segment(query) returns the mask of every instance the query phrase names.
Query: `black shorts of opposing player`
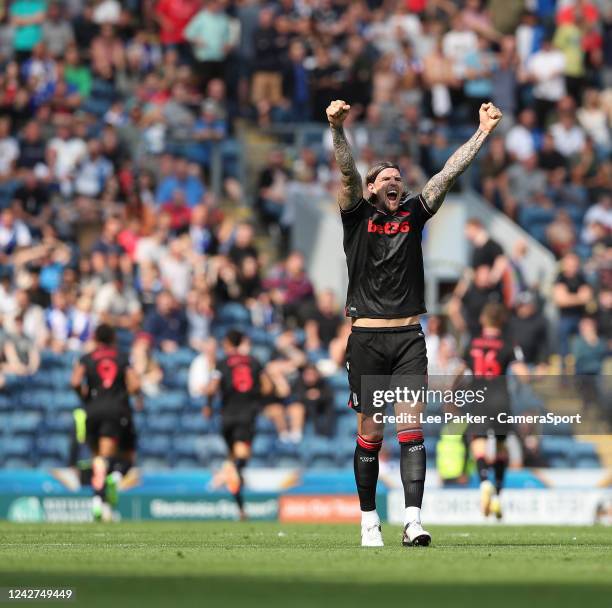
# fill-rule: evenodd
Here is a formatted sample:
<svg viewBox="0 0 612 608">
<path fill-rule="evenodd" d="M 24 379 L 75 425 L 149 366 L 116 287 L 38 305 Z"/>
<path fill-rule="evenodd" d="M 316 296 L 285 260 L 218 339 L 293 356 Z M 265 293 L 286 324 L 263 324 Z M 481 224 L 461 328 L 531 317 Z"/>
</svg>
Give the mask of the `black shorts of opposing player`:
<svg viewBox="0 0 612 608">
<path fill-rule="evenodd" d="M 346 355 L 346 365 L 348 373 L 350 392 L 348 405 L 358 412 L 362 412 L 367 415 L 373 415 L 377 410 L 372 401 L 372 394 L 374 390 L 390 388 L 393 382 L 404 385 L 410 390 L 426 389 L 427 369 L 428 362 L 424 334 L 420 323 L 396 328 L 376 328 L 354 327 L 348 339 Z"/>
<path fill-rule="evenodd" d="M 118 449 L 121 452 L 135 451 L 137 444 L 137 437 L 132 417 L 130 412 L 115 412 L 111 409 L 106 411 L 97 409 L 87 414 L 86 428 L 87 430 L 87 443 L 94 452 L 97 448 L 100 437 L 112 438 L 116 440 Z"/>
<path fill-rule="evenodd" d="M 97 449 L 98 440 L 102 437 L 106 437 L 114 439 L 118 442 L 120 451 L 128 451 L 136 448 L 136 438 L 126 381 L 126 373 L 129 363 L 126 355 L 120 352 L 112 345 L 106 345 L 102 344 L 92 352 L 82 357 L 80 361 L 85 369 L 85 375 L 89 394 L 85 402 L 87 442 L 93 450 Z"/>
</svg>

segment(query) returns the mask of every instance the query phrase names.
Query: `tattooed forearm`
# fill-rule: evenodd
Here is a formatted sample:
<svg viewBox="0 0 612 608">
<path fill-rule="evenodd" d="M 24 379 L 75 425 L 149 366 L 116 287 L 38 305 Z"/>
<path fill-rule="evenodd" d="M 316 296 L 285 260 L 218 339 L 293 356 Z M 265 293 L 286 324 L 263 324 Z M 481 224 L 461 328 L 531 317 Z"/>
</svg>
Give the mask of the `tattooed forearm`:
<svg viewBox="0 0 612 608">
<path fill-rule="evenodd" d="M 347 140 L 343 128 L 332 126 L 331 128 L 335 158 L 338 166 L 342 174 L 342 187 L 338 197 L 338 202 L 341 209 L 346 210 L 357 204 L 362 197 L 363 193 L 362 186 L 362 180 L 357 170 L 348 141 Z"/>
<path fill-rule="evenodd" d="M 441 171 L 430 179 L 423 189 L 422 195 L 431 211 L 435 213 L 440 207 L 448 191 L 452 186 L 457 177 L 463 173 L 473 160 L 486 139 L 488 133 L 478 129 L 474 135 L 464 144 L 455 151 L 447 161 Z"/>
</svg>

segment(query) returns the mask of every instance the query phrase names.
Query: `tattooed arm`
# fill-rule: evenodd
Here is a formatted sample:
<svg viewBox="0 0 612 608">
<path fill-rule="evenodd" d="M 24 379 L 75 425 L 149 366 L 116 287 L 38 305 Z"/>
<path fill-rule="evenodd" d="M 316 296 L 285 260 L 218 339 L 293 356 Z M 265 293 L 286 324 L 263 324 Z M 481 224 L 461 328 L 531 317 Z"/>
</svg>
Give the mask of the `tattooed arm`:
<svg viewBox="0 0 612 608">
<path fill-rule="evenodd" d="M 471 163 L 482 146 L 488 135 L 497 125 L 503 114 L 491 103 L 481 105 L 479 114 L 480 125 L 477 131 L 468 141 L 455 151 L 447 161 L 441 171 L 430 179 L 423 189 L 422 195 L 431 212 L 435 213 L 440 207 L 447 193 L 454 183 L 458 176 L 462 174 Z"/>
<path fill-rule="evenodd" d="M 362 179 L 357 170 L 353 156 L 342 126 L 350 108 L 343 100 L 336 100 L 331 103 L 327 109 L 327 115 L 331 128 L 334 152 L 336 162 L 342 174 L 342 187 L 338 195 L 338 204 L 343 211 L 349 210 L 361 200 L 363 193 Z"/>
</svg>

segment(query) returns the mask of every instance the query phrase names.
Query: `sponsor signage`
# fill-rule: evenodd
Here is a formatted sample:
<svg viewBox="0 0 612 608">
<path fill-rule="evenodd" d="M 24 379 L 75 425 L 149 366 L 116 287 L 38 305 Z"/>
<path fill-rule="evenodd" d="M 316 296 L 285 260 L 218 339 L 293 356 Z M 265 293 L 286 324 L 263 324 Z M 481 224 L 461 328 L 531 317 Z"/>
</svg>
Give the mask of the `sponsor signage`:
<svg viewBox="0 0 612 608">
<path fill-rule="evenodd" d="M 356 495 L 323 495 L 319 496 L 309 495 L 284 495 L 279 499 L 279 519 L 283 522 L 300 522 L 355 523 L 360 521 L 361 515 L 359 501 Z"/>
<path fill-rule="evenodd" d="M 145 496 L 121 496 L 113 519 L 132 520 L 237 520 L 238 510 L 236 504 L 231 496 L 210 494 L 205 496 L 183 495 Z M 92 498 L 88 496 L 64 496 L 60 497 L 0 495 L 0 518 L 16 522 L 52 522 L 77 523 L 93 521 L 92 514 Z M 253 520 L 278 520 L 278 500 L 277 495 L 245 495 L 245 509 L 249 518 Z"/>
<path fill-rule="evenodd" d="M 612 490 L 579 490 L 546 489 L 520 490 L 508 489 L 503 492 L 501 496 L 504 523 L 522 525 L 588 525 L 603 522 L 612 498 Z M 422 511 L 423 521 L 428 524 L 455 524 L 459 525 L 472 524 L 497 523 L 494 517 L 484 518 L 480 511 L 480 494 L 478 490 L 462 489 L 452 489 L 436 490 L 432 489 L 425 492 Z M 387 510 L 389 523 L 403 524 L 404 508 L 404 491 L 393 491 L 388 494 Z"/>
</svg>

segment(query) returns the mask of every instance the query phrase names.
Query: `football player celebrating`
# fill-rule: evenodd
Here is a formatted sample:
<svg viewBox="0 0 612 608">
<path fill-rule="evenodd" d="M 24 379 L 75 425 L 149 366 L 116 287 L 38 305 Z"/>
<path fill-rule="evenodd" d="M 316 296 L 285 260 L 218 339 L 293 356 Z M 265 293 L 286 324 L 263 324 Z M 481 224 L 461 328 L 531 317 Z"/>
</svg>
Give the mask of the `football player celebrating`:
<svg viewBox="0 0 612 608">
<path fill-rule="evenodd" d="M 336 161 L 343 177 L 338 198 L 344 233 L 344 250 L 346 255 L 349 279 L 345 313 L 352 318 L 352 331 L 348 341 L 346 358 L 351 394 L 349 403 L 357 413 L 357 441 L 354 460 L 355 477 L 362 513 L 361 546 L 382 546 L 383 542 L 375 498 L 379 467 L 378 455 L 383 439 L 383 425 L 374 421 L 370 403 L 362 404 L 361 381 L 364 376 L 408 376 L 425 379 L 427 372 L 426 345 L 418 316 L 425 313 L 423 259 L 421 247 L 421 236 L 425 222 L 435 214 L 455 180 L 467 168 L 502 117 L 500 110 L 490 103 L 483 104 L 479 111 L 479 127 L 472 137 L 452 154 L 441 171 L 429 180 L 419 195 L 406 193 L 399 167 L 390 161 L 373 166 L 366 175 L 366 194 L 343 129 L 350 107 L 344 100 L 331 101 L 326 111 L 331 130 Z M 422 429 L 418 423 L 409 422 L 397 428 L 401 451 L 401 474 L 405 496 L 404 545 L 429 545 L 432 536 L 421 526 L 420 515 L 424 486 L 426 460 Z M 404 404 L 396 404 L 396 411 Z"/>
</svg>

